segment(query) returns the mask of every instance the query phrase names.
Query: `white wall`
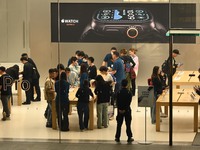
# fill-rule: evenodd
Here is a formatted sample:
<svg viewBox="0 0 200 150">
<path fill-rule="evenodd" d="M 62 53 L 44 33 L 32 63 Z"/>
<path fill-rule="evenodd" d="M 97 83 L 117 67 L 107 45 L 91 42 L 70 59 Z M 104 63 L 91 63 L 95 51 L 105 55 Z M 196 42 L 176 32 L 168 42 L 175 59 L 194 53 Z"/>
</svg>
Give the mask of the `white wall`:
<svg viewBox="0 0 200 150">
<path fill-rule="evenodd" d="M 21 53 L 25 52 L 29 53 L 29 49 L 28 28 L 28 21 L 27 4 L 27 0 L 19 0 L 15 1 L 11 0 L 0 0 L 0 54 L 1 52 L 0 58 L 0 62 L 19 62 L 20 57 Z"/>
<path fill-rule="evenodd" d="M 54 0 L 26 0 L 28 3 L 27 8 L 30 13 L 30 23 L 28 18 L 28 20 L 30 31 L 26 34 L 30 33 L 30 37 L 26 37 L 30 39 L 30 54 L 33 59 L 36 63 L 40 72 L 41 76 L 41 84 L 42 86 L 47 75 L 48 69 L 57 65 L 58 61 L 58 45 L 55 43 L 51 43 L 50 16 L 50 2 L 57 2 Z M 154 65 L 161 65 L 164 60 L 168 58 L 168 44 L 138 44 L 110 43 L 81 43 L 60 43 L 60 57 L 61 63 L 66 65 L 69 58 L 73 55 L 76 50 L 80 49 L 85 51 L 88 55 L 93 56 L 98 67 L 101 65 L 104 55 L 109 52 L 110 48 L 114 46 L 119 49 L 124 48 L 136 47 L 138 50 L 138 54 L 140 61 L 140 65 L 138 79 L 138 85 L 147 85 L 147 78 L 151 76 L 152 69 Z M 195 44 L 182 44 L 174 45 L 174 48 L 179 48 L 182 55 L 176 60 L 184 63 L 184 69 L 189 70 L 196 70 L 200 65 L 200 59 L 199 43 Z M 82 0 L 62 0 L 59 2 L 105 2 L 104 0 L 86 0 L 88 1 Z M 18 60 L 19 59 L 19 55 L 14 52 L 13 51 L 11 58 Z M 4 23 L 0 25 L 0 26 L 6 30 L 8 24 Z M 106 2 L 123 2 L 121 0 L 110 0 Z M 4 40 L 0 34 L 0 44 L 5 43 L 1 41 Z M 1 4 L 7 0 L 0 0 Z M 5 31 L 0 30 L 0 33 L 4 34 Z M 6 45 L 0 45 L 0 47 L 6 47 Z M 4 52 L 0 57 L 1 60 L 1 56 L 5 54 Z M 0 4 L 0 8 L 3 7 Z M 199 11 L 199 5 L 198 8 L 198 13 Z M 0 13 L 2 10 L 0 9 Z M 1 12 L 0 15 L 2 17 Z M 1 23 L 1 17 L 0 20 Z"/>
</svg>

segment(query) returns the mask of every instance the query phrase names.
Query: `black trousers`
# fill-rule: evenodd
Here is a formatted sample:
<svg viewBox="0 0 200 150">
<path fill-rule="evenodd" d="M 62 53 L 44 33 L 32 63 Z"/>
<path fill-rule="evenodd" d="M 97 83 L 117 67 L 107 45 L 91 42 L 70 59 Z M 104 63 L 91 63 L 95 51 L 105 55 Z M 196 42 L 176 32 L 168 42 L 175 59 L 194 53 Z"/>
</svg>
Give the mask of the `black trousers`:
<svg viewBox="0 0 200 150">
<path fill-rule="evenodd" d="M 56 100 L 56 109 L 58 121 L 58 125 L 60 130 L 62 131 L 66 131 L 69 130 L 69 121 L 68 117 L 69 109 L 69 102 L 67 102 L 67 100 L 64 102 L 60 102 L 60 107 L 59 104 L 58 100 L 57 102 Z"/>
<path fill-rule="evenodd" d="M 25 81 L 26 84 L 23 84 L 23 90 L 25 90 L 26 99 L 26 103 L 29 103 L 30 104 L 32 99 L 33 91 L 32 81 L 30 80 L 28 80 L 24 79 L 23 82 Z"/>
<path fill-rule="evenodd" d="M 135 96 L 136 84 L 136 78 L 132 79 L 131 78 L 132 90 L 131 91 L 133 96 Z"/>
<path fill-rule="evenodd" d="M 33 82 L 32 86 L 35 87 L 36 92 L 37 96 L 36 99 L 41 100 L 41 92 L 39 84 L 39 79 L 35 80 L 33 80 Z M 32 100 L 34 100 L 34 87 L 33 89 L 32 87 L 33 90 L 32 94 L 33 92 Z"/>
<path fill-rule="evenodd" d="M 80 130 L 82 130 L 86 128 L 87 129 L 88 128 L 89 116 L 89 104 L 88 103 L 78 102 L 77 107 L 79 120 L 79 124 Z"/>
<path fill-rule="evenodd" d="M 120 139 L 121 133 L 121 128 L 123 123 L 124 117 L 125 119 L 126 129 L 126 133 L 129 139 L 130 138 L 132 137 L 131 124 L 132 117 L 131 114 L 131 110 L 127 110 L 127 111 L 124 112 L 126 113 L 119 113 L 119 110 L 116 118 L 117 122 L 117 128 L 115 138 Z"/>
</svg>

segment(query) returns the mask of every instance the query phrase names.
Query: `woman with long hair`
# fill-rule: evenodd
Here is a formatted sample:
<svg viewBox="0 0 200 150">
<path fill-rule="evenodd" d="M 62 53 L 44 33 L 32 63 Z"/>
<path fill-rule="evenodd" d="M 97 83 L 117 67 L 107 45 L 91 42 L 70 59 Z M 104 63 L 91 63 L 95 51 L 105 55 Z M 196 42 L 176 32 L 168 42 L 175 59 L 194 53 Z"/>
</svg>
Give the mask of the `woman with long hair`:
<svg viewBox="0 0 200 150">
<path fill-rule="evenodd" d="M 80 72 L 80 87 L 83 87 L 83 84 L 84 80 L 88 80 L 88 73 L 86 64 L 82 63 L 81 65 Z"/>
<path fill-rule="evenodd" d="M 160 70 L 159 66 L 154 66 L 153 71 L 151 77 L 152 82 L 154 89 L 154 100 L 153 107 L 151 109 L 151 117 L 152 121 L 151 119 L 152 124 L 155 124 L 156 122 L 156 102 L 159 96 L 160 95 L 161 95 L 163 90 L 163 86 L 162 79 L 160 74 L 161 70 Z"/>
</svg>

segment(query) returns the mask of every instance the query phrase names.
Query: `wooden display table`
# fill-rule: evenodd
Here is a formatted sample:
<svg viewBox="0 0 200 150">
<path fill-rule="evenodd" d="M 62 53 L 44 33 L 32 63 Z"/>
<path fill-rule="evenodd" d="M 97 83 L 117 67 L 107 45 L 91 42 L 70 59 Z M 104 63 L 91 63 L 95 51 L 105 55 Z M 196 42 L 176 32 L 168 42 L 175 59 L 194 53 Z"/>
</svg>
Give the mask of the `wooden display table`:
<svg viewBox="0 0 200 150">
<path fill-rule="evenodd" d="M 198 80 L 199 72 L 197 71 L 178 71 L 174 74 L 173 79 L 173 84 L 176 85 L 176 88 L 179 89 L 181 85 L 189 85 L 193 86 L 196 85 L 200 85 L 199 78 Z M 189 74 L 193 74 L 196 76 L 189 76 Z"/>
<path fill-rule="evenodd" d="M 92 130 L 94 129 L 94 104 L 95 100 L 93 99 L 91 99 L 89 103 L 89 129 Z M 70 107 L 69 114 L 71 114 L 71 105 L 77 105 L 78 100 L 75 95 L 76 95 L 76 93 L 78 89 L 78 87 L 74 88 L 71 88 L 69 92 L 69 96 L 70 104 L 69 109 Z M 52 105 L 52 127 L 53 129 L 57 129 L 57 121 L 55 120 L 57 119 L 56 115 L 57 117 L 56 112 L 56 107 L 55 100 L 53 100 Z M 77 116 L 78 118 L 78 113 Z"/>
<path fill-rule="evenodd" d="M 194 132 L 197 132 L 198 130 L 198 109 L 199 95 L 198 97 L 197 94 L 195 99 L 192 99 L 190 95 L 192 91 L 191 89 L 189 90 L 188 88 L 187 90 L 185 89 L 179 90 L 181 89 L 175 89 L 173 92 L 173 106 L 190 106 L 194 107 Z M 160 112 L 161 106 L 169 106 L 169 92 L 165 93 L 164 93 L 157 99 L 156 106 L 156 131 L 160 131 Z M 181 94 L 177 93 L 179 92 L 184 92 Z M 183 117 L 184 119 L 184 116 Z"/>
<path fill-rule="evenodd" d="M 21 106 L 22 104 L 22 86 L 21 88 L 22 81 L 22 77 L 19 77 L 19 80 L 16 80 L 15 84 L 18 84 L 16 85 L 17 89 L 17 102 L 18 106 Z"/>
</svg>

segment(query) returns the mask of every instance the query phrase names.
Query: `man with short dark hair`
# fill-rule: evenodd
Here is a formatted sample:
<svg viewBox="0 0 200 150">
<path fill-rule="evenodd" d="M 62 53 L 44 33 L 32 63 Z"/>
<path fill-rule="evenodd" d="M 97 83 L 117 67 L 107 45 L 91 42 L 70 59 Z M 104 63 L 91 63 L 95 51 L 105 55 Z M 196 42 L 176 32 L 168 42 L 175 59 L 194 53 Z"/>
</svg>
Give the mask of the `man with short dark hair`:
<svg viewBox="0 0 200 150">
<path fill-rule="evenodd" d="M 78 77 L 80 73 L 80 66 L 78 64 L 78 59 L 75 57 L 71 57 L 71 63 L 69 67 L 71 71 L 75 72 Z"/>
<path fill-rule="evenodd" d="M 55 91 L 54 87 L 55 81 L 53 80 L 54 76 L 54 69 L 49 69 L 49 75 L 46 79 L 44 89 L 44 96 L 46 101 L 47 99 L 47 104 L 48 104 L 47 108 L 46 112 L 47 110 L 47 120 L 46 127 L 52 127 L 52 102 L 55 98 Z"/>
<path fill-rule="evenodd" d="M 40 75 L 36 66 L 35 62 L 30 58 L 29 58 L 27 53 L 24 53 L 20 56 L 25 57 L 26 57 L 28 62 L 33 65 L 34 69 L 33 72 L 34 70 L 34 75 L 32 81 L 32 86 L 35 87 L 35 91 L 36 91 L 37 96 L 34 100 L 34 91 L 32 91 L 32 101 L 41 101 L 41 92 L 39 84 L 39 81 Z M 32 89 L 34 89 L 33 87 Z"/>
<path fill-rule="evenodd" d="M 125 118 L 126 130 L 126 131 L 128 138 L 127 142 L 130 143 L 134 141 L 133 137 L 132 139 L 131 122 L 132 118 L 131 113 L 131 107 L 130 107 L 132 99 L 132 95 L 131 93 L 127 88 L 128 81 L 125 79 L 123 79 L 121 83 L 122 88 L 117 94 L 117 118 L 116 116 L 117 124 L 117 128 L 116 132 L 115 139 L 116 142 L 120 142 L 121 131 L 121 127 L 123 123 L 124 118 Z"/>
<path fill-rule="evenodd" d="M 80 51 L 77 55 L 78 63 L 79 67 L 83 62 L 83 58 L 84 60 L 85 55 L 84 51 Z"/>
<path fill-rule="evenodd" d="M 8 107 L 8 103 L 11 96 L 11 88 L 12 84 L 13 80 L 12 82 L 12 77 L 11 77 L 4 71 L 6 70 L 5 67 L 1 66 L 0 69 L 0 76 L 1 74 L 0 81 L 0 86 L 1 94 L 1 98 L 3 109 L 3 116 L 2 121 L 5 121 L 9 119 L 10 115 L 10 111 Z"/>
<path fill-rule="evenodd" d="M 108 68 L 109 69 L 113 67 L 113 63 L 112 56 L 113 52 L 117 51 L 117 48 L 116 47 L 112 47 L 110 51 L 110 53 L 108 53 L 105 57 L 103 61 L 102 66 L 107 66 Z"/>
<path fill-rule="evenodd" d="M 78 85 L 78 77 L 76 73 L 72 71 L 71 71 L 69 67 L 68 66 L 65 70 L 65 72 L 67 76 L 67 81 L 69 82 L 72 87 L 74 87 Z"/>
<path fill-rule="evenodd" d="M 112 73 L 116 78 L 115 93 L 117 93 L 121 88 L 121 82 L 124 78 L 125 80 L 125 75 L 123 62 L 121 58 L 119 56 L 119 52 L 115 51 L 112 56 L 114 62 L 113 65 L 112 69 Z"/>
<path fill-rule="evenodd" d="M 75 57 L 78 58 L 78 54 L 80 51 L 81 50 L 77 50 L 75 53 Z M 68 68 L 71 63 L 71 56 L 68 61 L 67 67 L 68 65 Z"/>
<path fill-rule="evenodd" d="M 95 79 L 97 75 L 97 69 L 94 63 L 94 58 L 93 57 L 89 57 L 88 60 L 88 65 L 89 65 L 88 69 L 88 73 L 89 81 L 92 79 Z"/>
<path fill-rule="evenodd" d="M 22 75 L 23 73 L 23 79 L 22 83 L 25 83 L 22 85 L 26 87 L 23 87 L 25 91 L 26 97 L 26 101 L 21 104 L 26 105 L 32 104 L 31 103 L 31 101 L 33 97 L 33 88 L 32 84 L 33 80 L 33 65 L 30 63 L 29 63 L 27 58 L 25 57 L 21 57 L 20 61 L 24 64 L 23 70 Z"/>
<path fill-rule="evenodd" d="M 176 62 L 175 58 L 179 55 L 180 55 L 180 53 L 178 49 L 174 49 L 172 52 L 172 59 L 173 63 L 172 61 L 173 69 L 173 76 L 174 74 L 175 73 L 177 68 L 181 66 L 182 65 L 176 64 Z M 170 62 L 170 59 L 169 61 L 170 58 L 168 58 L 168 62 Z"/>
</svg>

